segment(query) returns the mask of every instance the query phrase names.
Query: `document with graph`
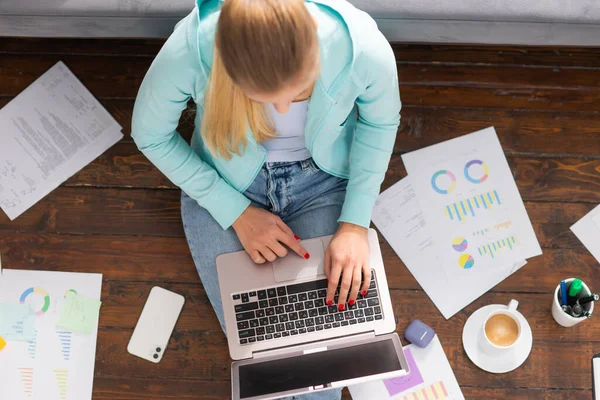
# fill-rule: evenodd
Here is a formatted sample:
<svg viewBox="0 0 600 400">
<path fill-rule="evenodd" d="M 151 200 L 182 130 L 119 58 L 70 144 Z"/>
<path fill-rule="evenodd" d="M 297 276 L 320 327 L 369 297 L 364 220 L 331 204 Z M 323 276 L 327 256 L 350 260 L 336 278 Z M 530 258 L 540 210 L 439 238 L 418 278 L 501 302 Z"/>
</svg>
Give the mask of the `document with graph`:
<svg viewBox="0 0 600 400">
<path fill-rule="evenodd" d="M 23 320 L 31 318 L 34 320 L 31 335 L 24 335 L 21 340 L 7 340 L 7 345 L 0 353 L 0 391 L 2 399 L 21 400 L 90 400 L 92 396 L 97 333 L 97 314 L 93 322 L 94 328 L 90 334 L 77 333 L 57 326 L 66 297 L 76 295 L 99 301 L 101 293 L 102 274 L 92 274 L 38 271 L 10 270 L 3 269 L 0 279 L 0 305 L 20 306 L 28 306 L 28 315 L 17 318 Z M 17 331 L 24 326 L 24 321 L 16 320 L 10 323 Z"/>
<path fill-rule="evenodd" d="M 392 189 L 401 193 L 402 203 L 389 201 L 386 192 L 382 193 L 375 208 L 373 220 L 404 261 L 445 317 L 450 317 L 521 267 L 526 259 L 541 254 L 541 249 L 494 129 L 490 128 L 403 155 L 403 160 L 411 182 Z M 402 237 L 386 234 L 389 230 L 410 228 L 410 221 L 420 220 L 417 229 Z M 395 227 L 386 222 L 385 213 L 403 215 Z M 406 250 L 404 246 L 416 238 L 422 240 Z M 417 253 L 422 247 L 425 243 L 430 250 Z M 422 269 L 423 275 L 414 272 L 416 268 Z"/>
<path fill-rule="evenodd" d="M 380 194 L 375 205 L 372 218 L 373 222 L 445 318 L 449 318 L 489 290 L 498 283 L 527 263 L 523 260 L 512 261 L 487 272 L 482 280 L 474 284 L 465 285 L 456 280 L 463 268 L 460 264 L 452 266 L 447 272 L 438 254 L 438 247 L 433 238 L 433 232 L 436 227 L 428 225 L 422 212 L 412 182 L 412 176 L 407 176 Z M 466 239 L 455 245 L 460 250 L 468 250 L 469 246 Z M 465 273 L 476 271 L 474 262 L 467 267 Z M 457 251 L 454 260 L 458 262 L 463 252 Z M 484 233 L 478 232 L 474 236 L 480 236 Z M 477 267 L 482 267 L 478 262 Z"/>
</svg>

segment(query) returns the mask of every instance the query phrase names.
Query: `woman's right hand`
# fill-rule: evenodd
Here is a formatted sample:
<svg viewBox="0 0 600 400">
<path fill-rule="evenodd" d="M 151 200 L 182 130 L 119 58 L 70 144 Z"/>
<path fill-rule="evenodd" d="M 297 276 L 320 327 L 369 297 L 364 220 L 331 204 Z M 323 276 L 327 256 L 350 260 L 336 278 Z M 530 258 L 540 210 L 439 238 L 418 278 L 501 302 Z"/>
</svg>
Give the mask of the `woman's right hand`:
<svg viewBox="0 0 600 400">
<path fill-rule="evenodd" d="M 310 257 L 308 253 L 298 242 L 300 240 L 284 222 L 277 216 L 263 209 L 253 206 L 249 206 L 238 218 L 232 225 L 241 243 L 254 262 L 260 264 L 265 263 L 266 260 L 272 262 L 278 257 L 284 257 L 288 251 L 284 245 L 295 252 L 301 257 L 307 259 Z"/>
</svg>

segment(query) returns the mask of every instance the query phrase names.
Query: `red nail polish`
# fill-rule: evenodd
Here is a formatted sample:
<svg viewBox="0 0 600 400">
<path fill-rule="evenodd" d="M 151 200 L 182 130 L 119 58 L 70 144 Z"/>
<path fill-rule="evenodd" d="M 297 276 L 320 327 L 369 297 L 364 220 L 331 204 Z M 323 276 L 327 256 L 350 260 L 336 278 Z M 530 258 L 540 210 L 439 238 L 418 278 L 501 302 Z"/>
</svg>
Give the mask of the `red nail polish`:
<svg viewBox="0 0 600 400">
<path fill-rule="evenodd" d="M 339 311 L 343 311 L 345 307 L 343 304 L 340 304 L 338 307 Z"/>
<path fill-rule="evenodd" d="M 351 300 L 353 299 L 349 300 L 349 304 L 350 306 L 354 305 L 355 301 L 356 300 Z"/>
<path fill-rule="evenodd" d="M 310 256 L 307 252 L 304 256 L 305 259 L 309 259 L 310 257 Z"/>
<path fill-rule="evenodd" d="M 364 296 L 367 294 L 367 290 L 363 290 L 361 293 L 363 297 Z"/>
<path fill-rule="evenodd" d="M 294 239 L 297 241 L 300 241 L 300 238 L 298 236 L 294 235 Z"/>
<path fill-rule="evenodd" d="M 327 303 L 328 306 L 331 306 L 333 304 L 333 300 L 328 300 Z"/>
</svg>

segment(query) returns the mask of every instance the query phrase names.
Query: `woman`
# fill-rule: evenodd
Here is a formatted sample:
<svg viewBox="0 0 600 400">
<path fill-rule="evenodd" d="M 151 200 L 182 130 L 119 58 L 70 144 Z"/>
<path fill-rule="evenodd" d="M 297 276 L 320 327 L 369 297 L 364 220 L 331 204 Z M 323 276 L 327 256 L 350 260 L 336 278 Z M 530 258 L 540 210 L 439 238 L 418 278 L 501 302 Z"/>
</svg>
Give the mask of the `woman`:
<svg viewBox="0 0 600 400">
<path fill-rule="evenodd" d="M 305 258 L 311 257 L 297 240 L 334 234 L 324 261 L 329 283 L 327 302 L 333 304 L 336 286 L 341 282 L 338 306 L 340 310 L 354 303 L 359 293 L 367 290 L 370 273 L 367 232 L 372 209 L 388 166 L 399 123 L 400 103 L 395 58 L 388 43 L 369 16 L 343 0 L 225 0 L 197 0 L 196 9 L 179 24 L 154 61 L 143 82 L 134 109 L 132 135 L 141 151 L 170 179 L 182 189 L 182 215 L 186 236 L 202 282 L 223 329 L 224 325 L 215 261 L 219 254 L 245 250 L 256 263 L 264 263 L 286 255 L 288 248 Z M 191 148 L 176 131 L 180 116 L 191 97 L 198 105 Z M 323 392 L 320 396 L 339 396 L 339 392 Z"/>
</svg>

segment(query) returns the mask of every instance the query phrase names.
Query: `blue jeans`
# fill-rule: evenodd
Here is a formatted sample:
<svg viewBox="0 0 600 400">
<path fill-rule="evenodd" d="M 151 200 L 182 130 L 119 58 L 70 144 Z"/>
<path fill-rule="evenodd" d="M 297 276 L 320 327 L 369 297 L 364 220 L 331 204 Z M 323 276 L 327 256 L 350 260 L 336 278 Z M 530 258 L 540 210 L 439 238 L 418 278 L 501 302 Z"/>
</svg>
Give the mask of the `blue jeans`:
<svg viewBox="0 0 600 400">
<path fill-rule="evenodd" d="M 266 163 L 244 194 L 252 201 L 252 205 L 265 209 L 280 217 L 293 231 L 298 236 L 303 239 L 329 235 L 335 233 L 345 196 L 347 180 L 335 177 L 319 170 L 311 158 L 304 161 L 294 162 Z M 207 211 L 198 205 L 196 201 L 182 193 L 181 210 L 186 237 L 197 269 L 206 292 L 223 330 L 225 332 L 224 316 L 220 293 L 215 259 L 218 255 L 244 250 L 232 227 L 224 231 Z M 299 400 L 340 400 L 341 390 L 335 389 L 323 392 L 292 397 Z"/>
</svg>

